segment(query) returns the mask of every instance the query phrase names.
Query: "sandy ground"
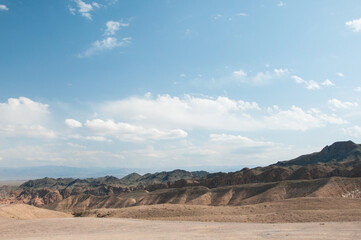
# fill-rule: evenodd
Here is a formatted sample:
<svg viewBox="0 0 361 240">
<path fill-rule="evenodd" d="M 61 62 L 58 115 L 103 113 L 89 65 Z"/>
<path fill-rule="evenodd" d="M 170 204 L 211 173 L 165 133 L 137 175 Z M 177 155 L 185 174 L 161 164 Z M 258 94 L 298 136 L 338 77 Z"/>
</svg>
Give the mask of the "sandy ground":
<svg viewBox="0 0 361 240">
<path fill-rule="evenodd" d="M 235 223 L 197 222 L 191 222 L 144 220 L 105 218 L 58 218 L 54 219 L 13 220 L 7 219 L 0 219 L 0 239 L 70 239 L 104 240 L 111 239 L 276 239 L 280 240 L 285 239 L 326 239 L 330 240 L 335 239 L 358 239 L 361 235 L 361 222 L 344 222 L 340 223 L 336 222 L 326 223 L 297 223 L 275 224 Z"/>
<path fill-rule="evenodd" d="M 51 239 L 78 239 L 94 240 L 121 239 L 275 239 L 279 240 L 286 239 L 360 239 L 361 233 L 361 221 L 357 220 L 360 214 L 358 211 L 353 217 L 352 211 L 359 207 L 359 200 L 350 200 L 346 202 L 326 199 L 303 201 L 296 200 L 241 207 L 225 207 L 168 205 L 142 206 L 125 209 L 103 209 L 95 210 L 96 214 L 106 214 L 105 218 L 93 217 L 80 217 L 75 218 L 68 214 L 38 208 L 22 204 L 0 205 L 0 239 L 24 239 L 31 240 L 36 239 L 40 240 Z M 301 220 L 306 222 L 302 223 L 243 223 L 234 221 L 254 220 L 265 222 L 267 218 L 271 218 L 275 213 L 280 219 L 272 219 L 279 221 Z M 321 222 L 307 222 L 308 221 L 318 219 L 310 216 L 320 216 L 326 220 Z M 121 216 L 142 218 L 138 219 L 121 218 Z M 299 208 L 303 209 L 308 208 L 306 212 L 299 213 Z M 335 212 L 330 213 L 328 209 L 336 207 Z M 294 214 L 293 218 L 284 218 L 290 214 Z M 341 215 L 350 215 L 344 219 Z M 248 218 L 255 215 L 255 219 Z M 190 221 L 195 218 L 199 221 Z M 153 220 L 145 220 L 144 218 L 153 219 Z M 177 221 L 181 219 L 189 221 Z M 341 219 L 348 221 L 343 223 Z M 287 210 L 283 209 L 287 205 Z M 223 222 L 228 220 L 233 222 Z"/>
<path fill-rule="evenodd" d="M 93 217 L 131 218 L 136 219 L 184 221 L 223 222 L 270 223 L 285 223 L 308 222 L 332 222 L 361 221 L 361 199 L 333 198 L 296 198 L 271 202 L 241 206 L 212 206 L 172 204 L 145 205 L 125 208 L 111 209 L 102 208 L 86 211 L 82 216 Z"/>
<path fill-rule="evenodd" d="M 4 218 L 7 219 L 29 219 L 50 218 L 59 218 L 72 217 L 72 215 L 67 213 L 60 212 L 43 209 L 28 205 L 24 204 L 0 204 L 0 219 Z"/>
</svg>

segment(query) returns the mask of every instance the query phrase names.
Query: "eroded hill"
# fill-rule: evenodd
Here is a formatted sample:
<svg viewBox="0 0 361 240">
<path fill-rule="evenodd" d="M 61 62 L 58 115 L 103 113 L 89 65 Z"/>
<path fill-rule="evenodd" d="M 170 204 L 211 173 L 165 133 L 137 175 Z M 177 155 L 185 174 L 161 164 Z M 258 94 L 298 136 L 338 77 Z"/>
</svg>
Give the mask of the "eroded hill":
<svg viewBox="0 0 361 240">
<path fill-rule="evenodd" d="M 177 204 L 196 205 L 219 206 L 237 206 L 276 201 L 286 199 L 305 197 L 314 197 L 357 198 L 358 196 L 354 195 L 361 187 L 361 178 L 337 178 L 332 178 L 312 180 L 290 180 L 278 182 L 264 183 L 256 183 L 209 188 L 202 186 L 164 189 L 159 189 L 151 192 L 139 190 L 129 193 L 124 193 L 115 195 L 97 196 L 86 194 L 73 195 L 60 201 L 54 202 L 45 206 L 46 208 L 54 210 L 63 211 L 80 212 L 88 209 L 109 208 L 121 208 L 134 206 L 164 204 Z"/>
</svg>

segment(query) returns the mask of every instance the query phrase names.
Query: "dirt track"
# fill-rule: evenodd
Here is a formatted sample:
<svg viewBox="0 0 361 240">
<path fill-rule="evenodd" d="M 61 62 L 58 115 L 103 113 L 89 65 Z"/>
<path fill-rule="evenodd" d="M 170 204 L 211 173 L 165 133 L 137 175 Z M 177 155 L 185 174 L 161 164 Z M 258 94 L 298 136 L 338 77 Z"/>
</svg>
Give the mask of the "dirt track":
<svg viewBox="0 0 361 240">
<path fill-rule="evenodd" d="M 358 239 L 361 234 L 361 222 L 327 223 L 309 223 L 265 224 L 243 223 L 187 222 L 152 221 L 146 220 L 119 219 L 109 218 L 105 219 L 93 218 L 58 218 L 56 219 L 14 220 L 0 220 L 0 239 L 85 239 L 89 240 L 126 239 L 280 239 L 351 239 Z"/>
</svg>

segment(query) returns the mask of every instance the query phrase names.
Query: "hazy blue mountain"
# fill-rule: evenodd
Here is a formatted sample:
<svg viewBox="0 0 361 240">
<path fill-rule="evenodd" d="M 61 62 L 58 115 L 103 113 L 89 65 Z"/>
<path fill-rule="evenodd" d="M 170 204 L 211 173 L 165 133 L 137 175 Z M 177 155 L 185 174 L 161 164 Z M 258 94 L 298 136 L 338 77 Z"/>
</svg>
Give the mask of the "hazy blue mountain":
<svg viewBox="0 0 361 240">
<path fill-rule="evenodd" d="M 149 172 L 148 169 L 112 168 L 83 168 L 63 166 L 55 166 L 50 165 L 50 166 L 27 167 L 13 168 L 0 168 L 0 180 L 22 180 L 35 179 L 47 177 L 52 178 L 79 178 L 98 177 L 102 177 L 108 175 L 119 177 L 123 177 L 133 172 L 137 172 L 142 173 Z"/>
</svg>

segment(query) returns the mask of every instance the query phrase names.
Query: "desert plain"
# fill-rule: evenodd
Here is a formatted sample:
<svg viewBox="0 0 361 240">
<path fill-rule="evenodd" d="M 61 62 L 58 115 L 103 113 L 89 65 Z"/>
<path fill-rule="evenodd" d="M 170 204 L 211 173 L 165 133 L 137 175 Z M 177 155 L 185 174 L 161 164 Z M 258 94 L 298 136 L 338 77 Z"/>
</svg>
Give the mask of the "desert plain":
<svg viewBox="0 0 361 240">
<path fill-rule="evenodd" d="M 361 234 L 361 199 L 333 198 L 300 198 L 243 206 L 207 206 L 176 204 L 165 204 L 138 206 L 119 209 L 95 209 L 84 212 L 83 217 L 74 217 L 72 214 L 44 209 L 23 204 L 4 204 L 0 206 L 0 239 L 121 239 L 358 239 Z"/>
</svg>

